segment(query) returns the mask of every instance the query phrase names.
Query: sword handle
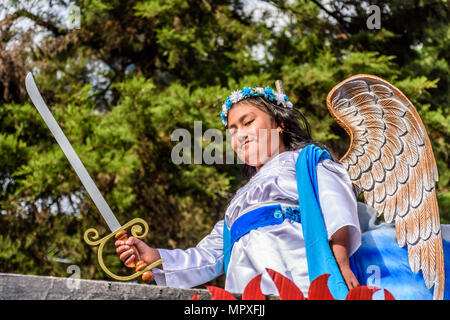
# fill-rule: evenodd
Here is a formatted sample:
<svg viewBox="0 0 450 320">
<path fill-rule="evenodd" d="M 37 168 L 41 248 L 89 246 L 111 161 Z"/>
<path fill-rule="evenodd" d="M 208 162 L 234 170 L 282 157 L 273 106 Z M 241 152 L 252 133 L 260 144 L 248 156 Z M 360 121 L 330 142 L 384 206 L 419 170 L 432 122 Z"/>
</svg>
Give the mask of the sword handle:
<svg viewBox="0 0 450 320">
<path fill-rule="evenodd" d="M 131 246 L 134 251 L 135 257 L 134 265 L 132 267 L 136 267 L 136 272 L 138 272 L 146 267 L 147 265 L 141 258 L 137 249 L 135 246 Z M 154 276 L 152 271 L 148 270 L 142 274 L 142 280 L 147 283 L 153 280 Z M 116 240 L 127 241 L 128 237 L 126 230 L 120 230 L 115 236 Z"/>
</svg>

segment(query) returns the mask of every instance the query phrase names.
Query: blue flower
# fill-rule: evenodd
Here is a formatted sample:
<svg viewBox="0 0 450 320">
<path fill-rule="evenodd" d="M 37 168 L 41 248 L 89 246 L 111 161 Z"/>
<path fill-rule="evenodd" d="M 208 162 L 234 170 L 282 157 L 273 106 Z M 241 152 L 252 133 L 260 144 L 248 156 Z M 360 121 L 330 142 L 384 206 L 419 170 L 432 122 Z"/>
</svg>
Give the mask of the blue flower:
<svg viewBox="0 0 450 320">
<path fill-rule="evenodd" d="M 273 95 L 273 91 L 274 92 L 268 85 L 266 89 L 264 89 L 265 94 L 269 96 L 269 95 Z"/>
<path fill-rule="evenodd" d="M 276 98 L 274 94 L 274 90 L 269 87 L 268 85 L 266 89 L 264 89 L 265 96 L 268 100 L 272 101 L 276 100 Z"/>
<path fill-rule="evenodd" d="M 252 89 L 249 87 L 244 87 L 244 88 L 241 92 L 243 97 L 245 98 L 246 97 L 250 97 L 252 93 Z"/>
</svg>

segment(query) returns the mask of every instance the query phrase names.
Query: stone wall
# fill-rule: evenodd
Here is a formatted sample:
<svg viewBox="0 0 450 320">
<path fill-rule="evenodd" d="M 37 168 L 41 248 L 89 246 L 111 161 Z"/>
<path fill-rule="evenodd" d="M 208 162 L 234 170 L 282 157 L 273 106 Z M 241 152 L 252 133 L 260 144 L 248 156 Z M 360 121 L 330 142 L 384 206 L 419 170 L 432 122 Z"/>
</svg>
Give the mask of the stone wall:
<svg viewBox="0 0 450 320">
<path fill-rule="evenodd" d="M 145 284 L 126 282 L 91 280 L 42 276 L 25 275 L 19 274 L 0 273 L 0 299 L 3 300 L 190 300 L 197 292 L 201 300 L 210 300 L 211 296 L 206 289 L 182 289 Z"/>
</svg>

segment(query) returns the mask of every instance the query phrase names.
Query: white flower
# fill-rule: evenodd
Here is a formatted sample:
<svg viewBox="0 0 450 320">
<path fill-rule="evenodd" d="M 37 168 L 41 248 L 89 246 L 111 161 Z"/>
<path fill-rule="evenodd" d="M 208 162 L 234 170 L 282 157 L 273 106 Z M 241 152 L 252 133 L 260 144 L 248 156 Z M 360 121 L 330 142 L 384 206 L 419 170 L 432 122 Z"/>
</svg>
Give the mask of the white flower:
<svg viewBox="0 0 450 320">
<path fill-rule="evenodd" d="M 233 91 L 230 96 L 230 101 L 231 99 L 232 103 L 236 103 L 240 101 L 242 98 L 242 93 L 241 95 L 240 91 Z"/>
<path fill-rule="evenodd" d="M 293 109 L 293 105 L 290 101 L 286 101 L 286 106 L 291 109 Z"/>
<path fill-rule="evenodd" d="M 277 104 L 279 105 L 283 105 L 285 95 L 281 93 L 277 93 L 279 92 L 275 93 L 276 99 Z"/>
<path fill-rule="evenodd" d="M 265 94 L 264 90 L 265 89 L 261 87 L 257 87 L 256 89 L 255 87 L 255 92 L 259 94 L 263 94 L 264 95 Z"/>
<path fill-rule="evenodd" d="M 223 114 L 227 115 L 228 111 L 228 109 L 225 103 L 222 105 L 222 110 Z"/>
</svg>

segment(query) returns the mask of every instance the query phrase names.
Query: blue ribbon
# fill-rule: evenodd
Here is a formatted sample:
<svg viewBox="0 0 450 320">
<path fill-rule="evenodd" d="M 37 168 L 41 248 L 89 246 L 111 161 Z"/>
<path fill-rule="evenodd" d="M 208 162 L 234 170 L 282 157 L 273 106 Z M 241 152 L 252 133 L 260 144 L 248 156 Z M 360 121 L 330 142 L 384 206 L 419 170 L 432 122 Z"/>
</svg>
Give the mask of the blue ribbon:
<svg viewBox="0 0 450 320">
<path fill-rule="evenodd" d="M 322 213 L 320 206 L 317 182 L 317 171 L 316 167 L 319 162 L 331 158 L 328 152 L 312 144 L 310 144 L 301 151 L 296 163 L 296 171 L 297 185 L 299 196 L 299 200 L 301 223 L 305 245 L 307 260 L 309 278 L 311 282 L 319 276 L 326 273 L 330 274 L 328 281 L 328 286 L 332 295 L 336 299 L 345 299 L 348 289 L 341 274 L 328 242 L 328 236 Z"/>
<path fill-rule="evenodd" d="M 231 227 L 231 231 L 227 226 L 224 219 L 223 240 L 224 264 L 224 269 L 226 276 L 232 249 L 235 244 L 234 243 L 246 234 L 255 229 L 271 225 L 280 224 L 287 218 L 300 223 L 301 219 L 300 218 L 299 208 L 287 207 L 284 211 L 280 204 L 264 206 L 248 212 L 236 219 Z"/>
</svg>

